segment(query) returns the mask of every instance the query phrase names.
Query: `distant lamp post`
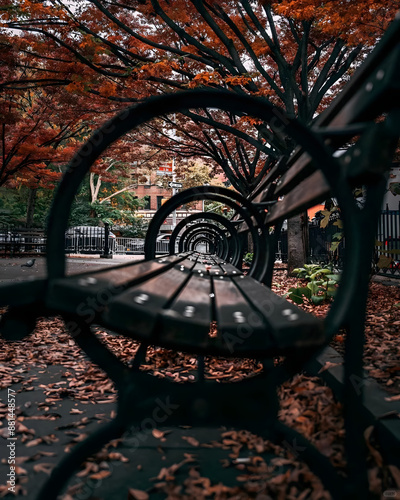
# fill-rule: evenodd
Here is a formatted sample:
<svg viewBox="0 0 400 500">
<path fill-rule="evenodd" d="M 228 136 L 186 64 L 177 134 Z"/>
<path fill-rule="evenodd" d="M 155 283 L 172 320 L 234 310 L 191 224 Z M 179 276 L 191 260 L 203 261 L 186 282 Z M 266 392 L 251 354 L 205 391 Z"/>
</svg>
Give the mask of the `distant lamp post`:
<svg viewBox="0 0 400 500">
<path fill-rule="evenodd" d="M 112 251 L 109 244 L 110 234 L 109 223 L 105 222 L 103 223 L 104 231 L 104 243 L 103 252 L 100 256 L 100 258 L 112 259 L 113 258 Z M 110 200 L 106 200 L 102 203 L 107 206 L 111 206 L 111 202 Z"/>
</svg>

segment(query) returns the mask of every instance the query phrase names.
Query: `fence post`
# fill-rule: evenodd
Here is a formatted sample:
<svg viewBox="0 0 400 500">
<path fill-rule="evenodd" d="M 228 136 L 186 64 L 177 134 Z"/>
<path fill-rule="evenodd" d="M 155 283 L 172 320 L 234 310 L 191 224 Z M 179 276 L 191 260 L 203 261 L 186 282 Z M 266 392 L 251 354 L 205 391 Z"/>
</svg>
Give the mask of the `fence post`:
<svg viewBox="0 0 400 500">
<path fill-rule="evenodd" d="M 99 256 L 102 258 L 106 258 L 111 259 L 113 256 L 111 252 L 110 253 L 109 242 L 109 232 L 110 234 L 109 228 L 109 224 L 107 223 L 104 224 L 105 228 L 105 233 L 104 250 L 102 255 Z"/>
</svg>

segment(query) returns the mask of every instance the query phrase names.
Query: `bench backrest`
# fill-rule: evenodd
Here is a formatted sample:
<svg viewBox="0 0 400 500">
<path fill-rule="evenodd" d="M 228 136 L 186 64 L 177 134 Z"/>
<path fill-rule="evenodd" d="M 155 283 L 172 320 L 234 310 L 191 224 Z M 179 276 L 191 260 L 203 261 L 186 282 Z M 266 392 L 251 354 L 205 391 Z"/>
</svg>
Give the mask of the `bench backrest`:
<svg viewBox="0 0 400 500">
<path fill-rule="evenodd" d="M 342 161 L 349 164 L 348 175 L 354 177 L 354 182 L 362 183 L 366 179 L 370 181 L 374 173 L 379 173 L 382 161 L 371 155 L 364 146 L 370 146 L 370 140 L 380 141 L 382 135 L 393 135 L 392 146 L 397 132 L 398 121 L 394 120 L 388 124 L 385 130 L 369 126 L 380 119 L 384 113 L 392 112 L 400 107 L 400 16 L 397 16 L 381 40 L 339 95 L 331 104 L 315 121 L 311 128 L 314 133 L 320 136 L 324 143 L 334 150 L 344 147 L 358 136 L 359 149 L 353 145 L 353 152 L 358 159 L 356 167 L 350 165 L 353 159 L 348 155 L 344 155 Z M 330 195 L 330 186 L 321 171 L 317 170 L 310 157 L 310 155 L 298 147 L 288 159 L 283 158 L 275 165 L 249 197 L 255 203 L 277 202 L 268 209 L 265 219 L 266 225 L 272 225 L 325 200 Z M 246 224 L 242 224 L 238 231 L 247 231 Z"/>
</svg>

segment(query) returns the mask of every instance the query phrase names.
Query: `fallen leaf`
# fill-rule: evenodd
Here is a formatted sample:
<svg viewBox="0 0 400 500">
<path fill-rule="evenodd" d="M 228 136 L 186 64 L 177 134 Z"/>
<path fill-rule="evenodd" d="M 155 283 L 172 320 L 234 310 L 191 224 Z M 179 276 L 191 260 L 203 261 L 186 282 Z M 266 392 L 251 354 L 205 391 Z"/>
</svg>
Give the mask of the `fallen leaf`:
<svg viewBox="0 0 400 500">
<path fill-rule="evenodd" d="M 159 430 L 155 428 L 152 430 L 152 434 L 156 439 L 160 439 L 163 438 L 165 433 L 164 432 Z"/>
<path fill-rule="evenodd" d="M 48 474 L 49 476 L 52 470 L 55 466 L 55 464 L 45 463 L 41 463 L 39 464 L 35 464 L 33 468 L 36 473 L 42 472 Z"/>
<path fill-rule="evenodd" d="M 16 465 L 15 470 L 16 474 L 19 475 L 26 475 L 28 474 L 27 470 L 21 467 L 17 466 Z"/>
<path fill-rule="evenodd" d="M 327 361 L 326 361 L 324 365 L 318 372 L 318 374 L 319 374 L 327 370 L 336 366 L 339 366 L 343 364 L 344 363 L 334 363 Z"/>
<path fill-rule="evenodd" d="M 103 479 L 110 476 L 111 474 L 112 473 L 108 470 L 103 470 L 99 472 L 91 475 L 90 476 L 91 479 L 95 479 L 98 480 Z"/>
<path fill-rule="evenodd" d="M 128 500 L 147 500 L 149 499 L 149 495 L 145 491 L 131 488 L 128 491 Z"/>
<path fill-rule="evenodd" d="M 384 398 L 385 400 L 390 402 L 391 401 L 400 401 L 400 394 L 397 395 L 389 397 L 386 397 Z"/>
<path fill-rule="evenodd" d="M 26 447 L 31 447 L 36 446 L 41 443 L 43 442 L 42 438 L 38 438 L 34 440 L 32 440 L 30 441 L 25 444 Z"/>
<path fill-rule="evenodd" d="M 186 441 L 190 444 L 195 447 L 198 447 L 199 445 L 199 441 L 193 437 L 189 436 L 182 436 L 182 439 Z"/>
</svg>

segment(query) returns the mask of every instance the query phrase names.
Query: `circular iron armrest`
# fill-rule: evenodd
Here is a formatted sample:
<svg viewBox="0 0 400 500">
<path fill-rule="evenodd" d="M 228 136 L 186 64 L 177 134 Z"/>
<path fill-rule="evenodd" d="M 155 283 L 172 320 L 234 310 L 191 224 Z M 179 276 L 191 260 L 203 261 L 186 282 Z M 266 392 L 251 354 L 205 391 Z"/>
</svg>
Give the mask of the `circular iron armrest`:
<svg viewBox="0 0 400 500">
<path fill-rule="evenodd" d="M 223 231 L 218 227 L 209 223 L 202 222 L 192 226 L 187 227 L 183 232 L 180 239 L 179 244 L 179 252 L 188 251 L 190 250 L 188 246 L 191 242 L 194 236 L 205 234 L 215 237 L 217 241 L 221 242 L 222 246 L 223 255 L 217 255 L 226 261 L 229 257 L 229 253 L 228 242 L 226 236 Z"/>
<path fill-rule="evenodd" d="M 174 253 L 176 241 L 181 231 L 185 226 L 194 222 L 200 219 L 206 219 L 209 221 L 215 221 L 222 225 L 230 235 L 230 243 L 233 247 L 230 253 L 232 256 L 232 264 L 236 267 L 240 266 L 240 261 L 242 254 L 242 245 L 236 229 L 229 219 L 219 214 L 211 212 L 202 212 L 200 213 L 196 213 L 189 216 L 179 222 L 172 233 L 169 244 L 169 252 L 171 256 Z"/>
<path fill-rule="evenodd" d="M 48 222 L 47 266 L 49 279 L 65 276 L 64 236 L 72 204 L 75 196 L 81 183 L 93 164 L 110 145 L 128 132 L 154 118 L 167 114 L 182 111 L 191 108 L 217 108 L 227 111 L 244 113 L 272 124 L 275 128 L 279 128 L 290 136 L 310 154 L 325 174 L 331 184 L 335 185 L 335 175 L 337 175 L 337 164 L 319 139 L 297 121 L 288 117 L 280 110 L 269 103 L 265 99 L 242 95 L 237 95 L 227 91 L 201 90 L 196 90 L 161 96 L 154 97 L 121 112 L 95 132 L 74 157 L 68 166 L 54 199 Z"/>
<path fill-rule="evenodd" d="M 351 321 L 352 302 L 357 294 L 358 282 L 356 278 L 362 276 L 366 262 L 360 262 L 359 256 L 365 254 L 364 247 L 374 235 L 369 231 L 367 235 L 363 226 L 373 219 L 376 211 L 376 201 L 382 190 L 381 182 L 375 190 L 378 194 L 373 194 L 374 186 L 368 186 L 373 196 L 367 198 L 367 202 L 362 214 L 355 204 L 351 186 L 347 176 L 348 171 L 338 159 L 334 157 L 324 144 L 323 139 L 294 119 L 288 117 L 280 110 L 264 99 L 251 96 L 239 95 L 226 91 L 204 90 L 196 90 L 154 97 L 121 112 L 95 132 L 74 157 L 70 163 L 57 190 L 49 216 L 48 226 L 47 259 L 48 280 L 65 276 L 64 237 L 72 204 L 81 183 L 93 164 L 110 145 L 126 133 L 156 117 L 193 108 L 215 108 L 248 115 L 260 119 L 287 134 L 312 157 L 314 165 L 322 171 L 330 186 L 332 194 L 343 208 L 344 232 L 346 247 L 343 278 L 334 303 L 329 312 L 325 322 L 327 329 L 327 337 L 331 337 L 347 320 Z M 186 191 L 192 194 L 191 199 L 208 199 L 220 201 L 238 210 L 248 225 L 258 250 L 248 274 L 262 282 L 266 271 L 266 242 L 268 233 L 259 214 L 252 204 L 233 191 L 225 189 L 204 186 Z M 165 213 L 175 203 L 171 199 L 161 207 L 150 226 L 150 230 L 161 213 Z M 145 249 L 147 259 L 154 257 L 153 244 L 150 240 L 158 235 L 152 233 Z M 249 214 L 253 215 L 260 229 L 256 229 L 251 225 Z M 238 206 L 242 204 L 245 210 L 239 211 Z"/>
</svg>

